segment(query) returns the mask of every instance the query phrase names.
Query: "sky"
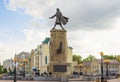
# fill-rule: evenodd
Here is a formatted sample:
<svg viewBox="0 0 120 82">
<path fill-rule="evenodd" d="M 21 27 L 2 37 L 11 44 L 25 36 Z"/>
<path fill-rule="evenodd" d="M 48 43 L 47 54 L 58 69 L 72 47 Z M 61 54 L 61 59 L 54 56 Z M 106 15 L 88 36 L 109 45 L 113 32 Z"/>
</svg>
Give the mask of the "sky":
<svg viewBox="0 0 120 82">
<path fill-rule="evenodd" d="M 100 58 L 100 54 L 99 54 L 101 51 L 108 55 L 120 55 L 120 4 L 120 0 L 69 0 L 0 0 L 0 62 L 10 58 L 13 58 L 15 54 L 18 54 L 23 51 L 27 52 L 31 52 L 31 49 L 35 49 L 46 37 L 50 37 L 50 31 L 53 27 L 55 20 L 56 19 L 49 19 L 49 17 L 55 14 L 56 10 L 56 7 L 60 9 L 63 15 L 69 18 L 69 22 L 64 27 L 67 31 L 67 37 L 68 45 L 72 47 L 73 47 L 73 54 L 77 54 L 82 56 L 84 58 L 90 55 L 90 54 L 96 57 L 96 58 Z M 59 29 L 59 25 L 55 28 Z"/>
</svg>

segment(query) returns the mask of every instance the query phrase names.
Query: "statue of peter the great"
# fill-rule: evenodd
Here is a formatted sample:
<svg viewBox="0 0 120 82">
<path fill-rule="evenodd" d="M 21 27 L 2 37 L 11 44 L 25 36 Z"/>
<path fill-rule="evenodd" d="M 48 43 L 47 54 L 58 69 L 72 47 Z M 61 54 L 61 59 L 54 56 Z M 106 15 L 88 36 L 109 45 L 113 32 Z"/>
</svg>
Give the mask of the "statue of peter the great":
<svg viewBox="0 0 120 82">
<path fill-rule="evenodd" d="M 56 17 L 56 19 L 53 29 L 55 29 L 56 25 L 60 25 L 63 30 L 65 29 L 63 28 L 62 23 L 63 25 L 67 24 L 69 18 L 66 17 L 62 15 L 62 14 L 59 9 L 58 7 L 56 10 L 58 12 L 54 13 L 56 14 L 51 17 L 49 17 L 50 19 Z"/>
</svg>

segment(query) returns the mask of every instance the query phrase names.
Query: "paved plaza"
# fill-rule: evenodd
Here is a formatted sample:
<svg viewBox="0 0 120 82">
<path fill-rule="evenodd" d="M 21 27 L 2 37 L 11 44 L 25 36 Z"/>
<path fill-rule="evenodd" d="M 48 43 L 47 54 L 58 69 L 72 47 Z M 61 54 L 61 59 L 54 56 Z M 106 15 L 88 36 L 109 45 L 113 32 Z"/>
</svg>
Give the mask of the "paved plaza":
<svg viewBox="0 0 120 82">
<path fill-rule="evenodd" d="M 61 82 L 59 81 L 16 81 L 19 82 Z M 84 81 L 76 80 L 72 80 L 67 82 L 97 82 L 95 81 Z M 109 81 L 107 82 L 120 82 L 120 78 L 118 79 L 107 80 Z M 15 82 L 12 80 L 0 80 L 0 82 Z"/>
<path fill-rule="evenodd" d="M 120 78 L 118 79 L 109 80 L 108 82 L 120 82 Z"/>
<path fill-rule="evenodd" d="M 19 82 L 59 82 L 57 81 L 16 81 Z M 12 80 L 0 80 L 0 82 L 15 82 Z"/>
</svg>

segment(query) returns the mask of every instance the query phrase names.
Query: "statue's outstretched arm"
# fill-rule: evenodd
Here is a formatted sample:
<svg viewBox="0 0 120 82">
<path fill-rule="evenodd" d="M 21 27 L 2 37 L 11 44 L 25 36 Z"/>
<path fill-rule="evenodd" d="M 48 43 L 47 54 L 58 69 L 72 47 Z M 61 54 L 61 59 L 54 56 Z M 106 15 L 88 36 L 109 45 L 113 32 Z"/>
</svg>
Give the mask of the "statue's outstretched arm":
<svg viewBox="0 0 120 82">
<path fill-rule="evenodd" d="M 50 18 L 50 19 L 55 17 L 56 15 L 57 14 L 54 15 L 48 18 Z"/>
</svg>

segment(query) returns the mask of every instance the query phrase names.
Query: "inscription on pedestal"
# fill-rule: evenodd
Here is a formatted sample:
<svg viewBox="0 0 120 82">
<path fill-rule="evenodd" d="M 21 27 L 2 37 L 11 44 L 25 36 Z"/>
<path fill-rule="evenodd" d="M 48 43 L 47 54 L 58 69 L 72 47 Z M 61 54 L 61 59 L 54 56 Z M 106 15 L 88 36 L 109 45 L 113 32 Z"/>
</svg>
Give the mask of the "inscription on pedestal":
<svg viewBox="0 0 120 82">
<path fill-rule="evenodd" d="M 65 65 L 53 65 L 53 71 L 56 72 L 67 72 L 67 66 Z"/>
</svg>

